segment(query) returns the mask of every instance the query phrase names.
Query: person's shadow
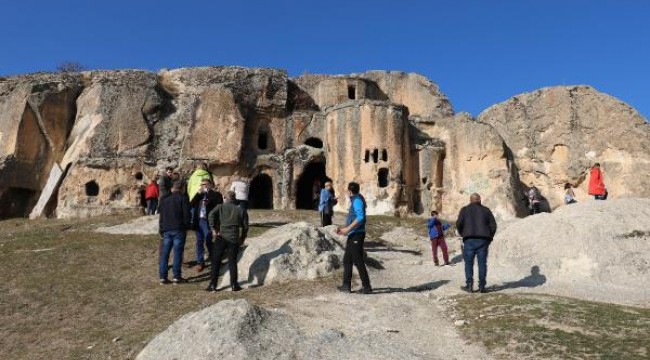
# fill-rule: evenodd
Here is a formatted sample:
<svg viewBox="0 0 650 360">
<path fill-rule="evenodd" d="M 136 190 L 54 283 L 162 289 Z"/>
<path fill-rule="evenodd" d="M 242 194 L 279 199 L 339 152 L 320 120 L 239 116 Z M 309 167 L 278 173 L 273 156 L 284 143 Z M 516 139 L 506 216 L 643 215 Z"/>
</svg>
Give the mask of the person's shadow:
<svg viewBox="0 0 650 360">
<path fill-rule="evenodd" d="M 536 265 L 531 267 L 531 274 L 517 281 L 511 282 L 506 282 L 500 285 L 496 285 L 488 288 L 487 290 L 490 292 L 499 291 L 507 289 L 512 289 L 525 287 L 530 288 L 537 287 L 543 285 L 547 280 L 546 276 L 540 273 L 539 266 Z"/>
<path fill-rule="evenodd" d="M 281 247 L 271 252 L 266 253 L 261 255 L 253 262 L 249 268 L 249 272 L 247 284 L 253 284 L 249 287 L 255 287 L 262 286 L 268 274 L 269 269 L 271 260 L 277 257 L 282 254 L 286 253 L 288 254 L 292 253 L 292 249 L 289 245 L 290 240 L 287 240 Z M 255 279 L 258 282 L 254 283 Z"/>
<path fill-rule="evenodd" d="M 396 293 L 415 292 L 421 292 L 425 291 L 434 290 L 450 282 L 450 280 L 438 280 L 440 281 L 435 281 L 407 288 L 394 288 L 390 287 L 378 288 L 373 289 L 374 294 Z"/>
</svg>

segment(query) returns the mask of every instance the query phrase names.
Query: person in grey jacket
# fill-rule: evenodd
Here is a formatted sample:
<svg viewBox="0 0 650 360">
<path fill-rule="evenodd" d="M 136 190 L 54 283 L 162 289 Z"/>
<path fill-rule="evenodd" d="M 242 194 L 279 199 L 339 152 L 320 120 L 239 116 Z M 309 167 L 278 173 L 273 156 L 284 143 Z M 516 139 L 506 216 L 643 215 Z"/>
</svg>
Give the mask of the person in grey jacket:
<svg viewBox="0 0 650 360">
<path fill-rule="evenodd" d="M 236 196 L 234 191 L 228 191 L 225 198 L 225 203 L 217 205 L 208 215 L 208 221 L 213 235 L 214 241 L 212 255 L 212 263 L 210 275 L 210 283 L 206 291 L 211 292 L 217 291 L 218 276 L 222 259 L 226 249 L 228 250 L 230 279 L 232 292 L 241 290 L 238 280 L 237 258 L 239 253 L 240 246 L 245 241 L 248 231 L 248 219 L 244 214 L 244 210 L 235 204 Z"/>
<path fill-rule="evenodd" d="M 478 257 L 479 283 L 479 292 L 484 293 L 486 291 L 487 259 L 489 246 L 497 230 L 497 225 L 494 217 L 490 209 L 481 204 L 481 198 L 479 194 L 473 193 L 470 197 L 470 204 L 461 209 L 456 224 L 457 229 L 463 240 L 463 254 L 465 265 L 466 286 L 461 289 L 467 292 L 473 292 L 473 276 L 474 258 Z"/>
</svg>

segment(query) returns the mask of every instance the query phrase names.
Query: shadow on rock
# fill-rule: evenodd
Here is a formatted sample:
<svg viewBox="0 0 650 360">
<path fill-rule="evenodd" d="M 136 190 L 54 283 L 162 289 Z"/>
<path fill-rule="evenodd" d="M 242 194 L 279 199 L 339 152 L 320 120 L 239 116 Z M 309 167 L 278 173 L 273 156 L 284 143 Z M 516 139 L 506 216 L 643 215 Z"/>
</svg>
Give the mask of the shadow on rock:
<svg viewBox="0 0 650 360">
<path fill-rule="evenodd" d="M 544 284 L 547 280 L 546 276 L 540 273 L 539 266 L 536 265 L 531 267 L 531 274 L 517 281 L 511 282 L 507 282 L 500 285 L 493 286 L 488 288 L 488 291 L 492 292 L 497 291 L 508 289 L 523 288 L 521 287 L 531 288 L 540 286 Z"/>
<path fill-rule="evenodd" d="M 288 240 L 279 248 L 271 252 L 266 253 L 259 256 L 251 265 L 249 269 L 248 283 L 252 285 L 249 287 L 257 287 L 263 285 L 268 273 L 270 266 L 271 260 L 285 253 L 289 254 L 293 252 L 290 246 L 289 247 L 290 240 Z"/>
<path fill-rule="evenodd" d="M 450 282 L 450 280 L 440 280 L 438 281 L 430 282 L 423 284 L 407 288 L 393 288 L 389 287 L 383 288 L 377 288 L 373 289 L 374 294 L 396 293 L 420 292 L 434 290 Z"/>
</svg>

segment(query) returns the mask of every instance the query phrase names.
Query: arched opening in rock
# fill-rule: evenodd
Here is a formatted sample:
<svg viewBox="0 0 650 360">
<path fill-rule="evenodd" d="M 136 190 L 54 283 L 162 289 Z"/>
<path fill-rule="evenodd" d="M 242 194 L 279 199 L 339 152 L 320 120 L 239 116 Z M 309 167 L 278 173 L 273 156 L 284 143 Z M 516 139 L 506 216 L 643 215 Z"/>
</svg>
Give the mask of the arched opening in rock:
<svg viewBox="0 0 650 360">
<path fill-rule="evenodd" d="M 304 169 L 297 182 L 296 193 L 296 209 L 311 209 L 315 210 L 317 207 L 320 190 L 327 179 L 324 161 L 316 161 L 308 164 Z"/>
<path fill-rule="evenodd" d="M 349 85 L 348 88 L 348 98 L 354 100 L 356 97 L 356 90 L 354 85 Z"/>
<path fill-rule="evenodd" d="M 273 183 L 271 178 L 269 175 L 261 173 L 253 178 L 250 184 L 249 197 L 249 207 L 252 209 L 273 209 Z"/>
<path fill-rule="evenodd" d="M 310 138 L 309 138 L 305 141 L 305 145 L 307 145 L 316 148 L 323 148 L 323 142 L 321 139 L 313 137 Z"/>
<path fill-rule="evenodd" d="M 443 186 L 443 169 L 445 157 L 445 153 L 444 152 L 439 155 L 436 166 L 435 182 L 435 186 L 438 188 L 442 188 Z"/>
<path fill-rule="evenodd" d="M 388 179 L 389 172 L 388 168 L 380 168 L 378 171 L 378 186 L 381 188 L 387 187 L 389 182 L 389 177 Z"/>
<path fill-rule="evenodd" d="M 372 154 L 373 162 L 376 163 L 378 162 L 379 158 L 379 154 L 378 149 L 374 149 L 373 153 Z"/>
<path fill-rule="evenodd" d="M 388 153 L 386 149 L 383 149 L 382 152 L 382 161 L 387 162 L 388 160 Z"/>
<path fill-rule="evenodd" d="M 93 180 L 88 182 L 85 185 L 85 192 L 87 196 L 97 196 L 99 193 L 99 185 Z"/>
<path fill-rule="evenodd" d="M 136 172 L 135 176 L 134 174 L 136 180 L 140 181 L 143 180 L 143 173 L 141 172 Z"/>
<path fill-rule="evenodd" d="M 366 149 L 365 152 L 364 158 L 364 162 L 368 163 L 370 159 L 370 153 L 368 149 Z"/>
<path fill-rule="evenodd" d="M 28 189 L 11 187 L 4 192 L 0 198 L 0 205 L 0 219 L 12 217 L 24 217 L 28 216 L 34 206 L 35 206 L 37 198 L 37 192 L 33 190 Z"/>
<path fill-rule="evenodd" d="M 109 200 L 114 201 L 118 201 L 123 199 L 123 194 L 120 188 L 116 188 L 111 194 L 109 198 Z"/>
</svg>

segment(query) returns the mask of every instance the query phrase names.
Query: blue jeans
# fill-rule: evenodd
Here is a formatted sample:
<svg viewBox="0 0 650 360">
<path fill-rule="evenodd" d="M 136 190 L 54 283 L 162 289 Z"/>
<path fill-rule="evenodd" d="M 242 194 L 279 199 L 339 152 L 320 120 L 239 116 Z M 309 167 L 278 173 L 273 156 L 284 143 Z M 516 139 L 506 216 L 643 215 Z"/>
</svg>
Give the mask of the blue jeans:
<svg viewBox="0 0 650 360">
<path fill-rule="evenodd" d="M 208 253 L 211 257 L 213 246 L 212 238 L 212 234 L 209 228 L 209 224 L 207 219 L 199 219 L 198 226 L 196 232 L 196 242 L 197 264 L 205 264 L 204 256 L 204 242 L 208 249 Z"/>
<path fill-rule="evenodd" d="M 168 263 L 172 247 L 174 252 L 173 264 L 172 268 L 173 270 L 173 278 L 181 278 L 181 270 L 186 236 L 186 232 L 183 230 L 172 230 L 163 232 L 163 237 L 159 265 L 159 275 L 160 279 L 167 279 L 168 273 Z"/>
<path fill-rule="evenodd" d="M 464 248 L 463 252 L 465 267 L 466 282 L 468 285 L 472 285 L 474 281 L 473 276 L 474 258 L 478 256 L 479 289 L 484 289 L 486 284 L 487 264 L 488 250 L 490 242 L 485 239 L 467 238 L 469 239 L 464 240 Z"/>
</svg>

